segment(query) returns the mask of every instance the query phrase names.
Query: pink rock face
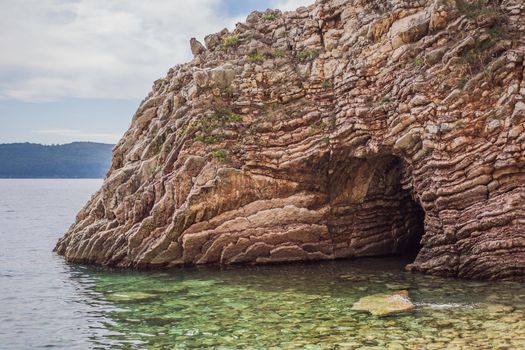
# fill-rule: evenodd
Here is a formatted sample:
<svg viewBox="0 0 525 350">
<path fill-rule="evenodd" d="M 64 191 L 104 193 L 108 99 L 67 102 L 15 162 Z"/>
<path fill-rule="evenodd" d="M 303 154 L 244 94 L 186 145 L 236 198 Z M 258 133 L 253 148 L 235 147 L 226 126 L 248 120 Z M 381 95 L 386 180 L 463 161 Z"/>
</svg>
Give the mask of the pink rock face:
<svg viewBox="0 0 525 350">
<path fill-rule="evenodd" d="M 77 216 L 76 221 L 55 248 L 70 261 L 127 267 L 169 267 L 186 264 L 225 263 L 265 263 L 330 259 L 399 253 L 421 249 L 408 270 L 467 278 L 525 280 L 525 6 L 521 0 L 503 0 L 487 6 L 478 1 L 320 0 L 314 5 L 289 13 L 272 12 L 274 16 L 253 13 L 231 33 L 226 30 L 206 38 L 206 48 L 193 40 L 194 60 L 172 68 L 164 79 L 158 80 L 136 113 L 131 126 L 114 150 L 113 164 L 102 187 Z"/>
</svg>

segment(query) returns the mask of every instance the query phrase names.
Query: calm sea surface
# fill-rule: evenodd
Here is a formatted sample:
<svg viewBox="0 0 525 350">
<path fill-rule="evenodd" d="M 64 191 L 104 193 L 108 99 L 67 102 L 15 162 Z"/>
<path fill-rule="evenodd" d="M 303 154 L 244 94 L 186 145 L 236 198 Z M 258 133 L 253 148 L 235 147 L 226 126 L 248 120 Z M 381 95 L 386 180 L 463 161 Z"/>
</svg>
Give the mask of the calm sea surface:
<svg viewBox="0 0 525 350">
<path fill-rule="evenodd" d="M 402 269 L 406 261 L 390 258 L 258 267 L 208 268 L 188 268 L 169 271 L 132 272 L 107 270 L 67 264 L 52 252 L 55 243 L 73 221 L 77 212 L 101 184 L 100 180 L 0 180 L 0 349 L 35 349 L 44 348 L 77 349 L 441 349 L 525 349 L 525 285 L 507 282 L 493 283 L 444 279 L 407 273 Z M 417 308 L 413 313 L 380 318 L 351 310 L 352 304 L 364 295 L 408 289 Z"/>
</svg>

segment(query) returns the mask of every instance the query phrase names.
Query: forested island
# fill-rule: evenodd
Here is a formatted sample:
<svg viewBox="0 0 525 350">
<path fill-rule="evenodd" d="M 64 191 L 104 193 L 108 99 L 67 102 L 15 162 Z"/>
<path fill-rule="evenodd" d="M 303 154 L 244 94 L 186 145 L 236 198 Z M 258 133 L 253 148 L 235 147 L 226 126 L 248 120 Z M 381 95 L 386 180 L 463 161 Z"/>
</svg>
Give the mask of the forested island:
<svg viewBox="0 0 525 350">
<path fill-rule="evenodd" d="M 111 153 L 114 145 L 101 143 L 87 142 L 74 142 L 69 144 L 57 145 L 45 145 L 30 143 L 22 143 L 0 144 L 0 178 L 103 178 L 109 168 L 111 161 Z"/>
</svg>

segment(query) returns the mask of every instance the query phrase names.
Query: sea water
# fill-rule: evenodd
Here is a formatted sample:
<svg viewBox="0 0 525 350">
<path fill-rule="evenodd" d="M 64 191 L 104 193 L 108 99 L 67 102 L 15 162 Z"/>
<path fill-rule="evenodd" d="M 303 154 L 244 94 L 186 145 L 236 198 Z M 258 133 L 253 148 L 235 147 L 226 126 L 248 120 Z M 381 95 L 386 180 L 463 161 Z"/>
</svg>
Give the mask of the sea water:
<svg viewBox="0 0 525 350">
<path fill-rule="evenodd" d="M 525 286 L 519 283 L 505 282 L 461 281 L 405 272 L 403 267 L 408 261 L 395 257 L 267 266 L 203 267 L 189 267 L 163 271 L 129 271 L 106 269 L 68 264 L 51 251 L 55 243 L 73 221 L 75 214 L 101 184 L 101 180 L 0 180 L 0 349 L 29 349 L 48 348 L 71 349 L 445 349 L 525 349 Z M 383 317 L 377 317 L 350 309 L 354 302 L 367 295 L 407 289 L 416 307 L 413 312 Z"/>
</svg>

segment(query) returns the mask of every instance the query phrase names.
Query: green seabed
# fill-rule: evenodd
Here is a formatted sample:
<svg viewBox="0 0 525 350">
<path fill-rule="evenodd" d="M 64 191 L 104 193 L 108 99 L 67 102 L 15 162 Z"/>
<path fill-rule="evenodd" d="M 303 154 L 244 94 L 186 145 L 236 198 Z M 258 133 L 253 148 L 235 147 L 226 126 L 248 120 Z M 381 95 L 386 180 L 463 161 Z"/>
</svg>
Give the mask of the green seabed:
<svg viewBox="0 0 525 350">
<path fill-rule="evenodd" d="M 525 286 L 519 283 L 466 281 L 439 278 L 404 272 L 403 267 L 406 261 L 388 258 L 288 265 L 221 268 L 217 267 L 176 269 L 168 272 L 131 272 L 82 269 L 92 277 L 91 296 L 107 304 L 104 327 L 111 332 L 103 336 L 92 336 L 93 348 L 138 349 L 444 349 L 525 349 Z M 416 307 L 413 312 L 385 317 L 376 317 L 364 312 L 350 310 L 353 304 L 362 297 L 372 294 L 407 289 Z"/>
</svg>

